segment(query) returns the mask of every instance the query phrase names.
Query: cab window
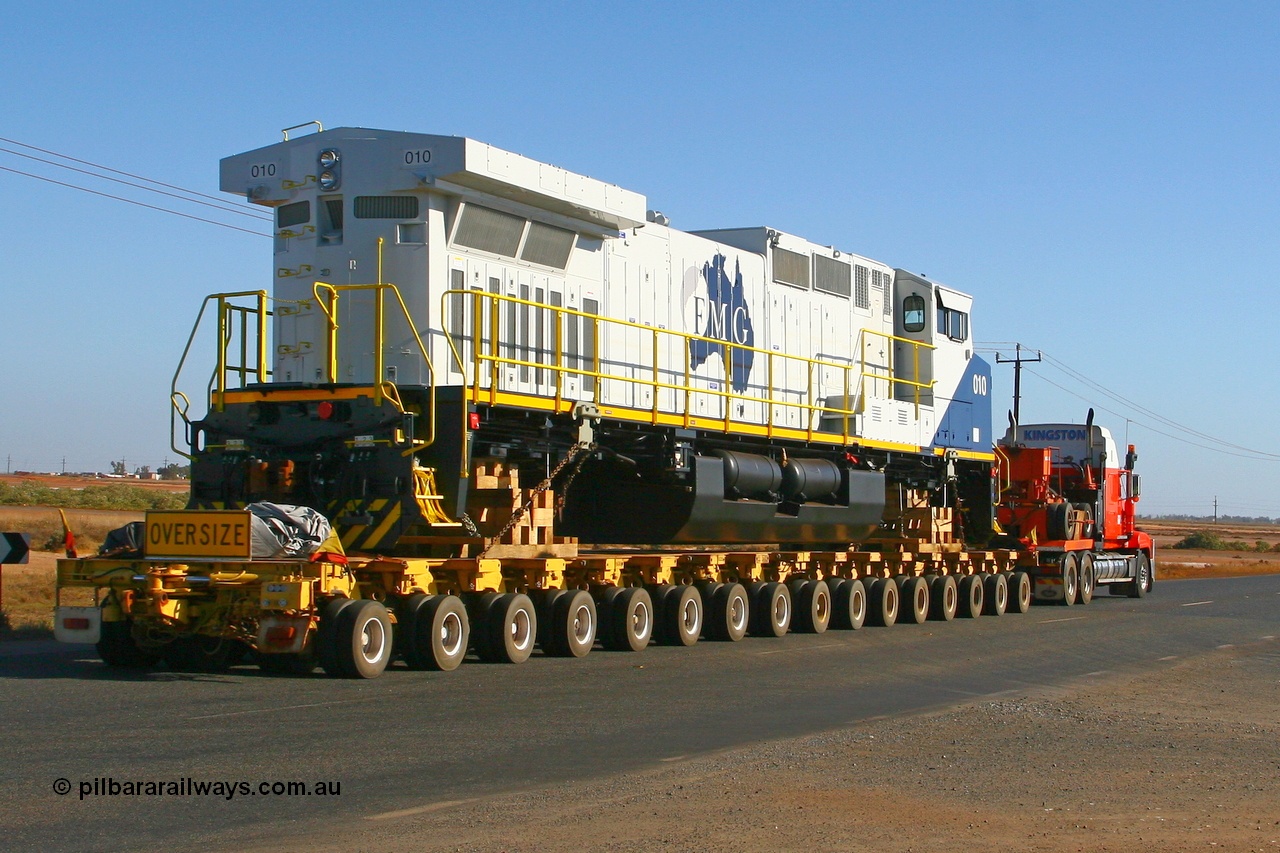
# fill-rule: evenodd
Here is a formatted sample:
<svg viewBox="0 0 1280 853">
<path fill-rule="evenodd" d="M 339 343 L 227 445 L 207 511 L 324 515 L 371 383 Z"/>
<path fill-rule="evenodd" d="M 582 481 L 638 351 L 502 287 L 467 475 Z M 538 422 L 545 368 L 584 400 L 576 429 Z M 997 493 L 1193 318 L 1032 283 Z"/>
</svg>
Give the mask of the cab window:
<svg viewBox="0 0 1280 853">
<path fill-rule="evenodd" d="M 905 297 L 903 301 L 903 326 L 905 331 L 913 333 L 923 331 L 925 324 L 925 299 L 918 294 L 912 294 Z"/>
</svg>

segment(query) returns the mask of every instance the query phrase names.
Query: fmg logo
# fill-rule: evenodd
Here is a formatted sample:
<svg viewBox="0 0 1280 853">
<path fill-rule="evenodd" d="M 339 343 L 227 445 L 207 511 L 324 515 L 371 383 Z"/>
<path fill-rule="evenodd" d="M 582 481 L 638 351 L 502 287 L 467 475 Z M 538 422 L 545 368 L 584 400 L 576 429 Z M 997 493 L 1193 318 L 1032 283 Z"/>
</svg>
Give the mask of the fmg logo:
<svg viewBox="0 0 1280 853">
<path fill-rule="evenodd" d="M 731 280 L 725 269 L 727 258 L 718 252 L 712 261 L 703 265 L 701 277 L 706 286 L 706 296 L 696 295 L 694 301 L 694 329 L 705 338 L 711 338 L 716 340 L 689 340 L 691 369 L 699 368 L 715 352 L 724 362 L 726 346 L 721 341 L 733 344 L 731 370 L 728 371 L 732 390 L 740 393 L 747 388 L 749 375 L 754 361 L 754 351 L 747 349 L 755 345 L 754 331 L 745 296 L 743 280 L 739 264 L 735 260 L 735 270 Z"/>
</svg>

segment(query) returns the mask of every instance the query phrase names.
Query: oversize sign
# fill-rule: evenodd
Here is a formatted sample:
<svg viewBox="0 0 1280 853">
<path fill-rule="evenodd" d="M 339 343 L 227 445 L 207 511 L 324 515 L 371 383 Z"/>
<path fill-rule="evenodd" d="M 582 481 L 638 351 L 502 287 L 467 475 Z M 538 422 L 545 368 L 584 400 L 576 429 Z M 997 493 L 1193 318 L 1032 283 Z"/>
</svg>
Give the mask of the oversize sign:
<svg viewBox="0 0 1280 853">
<path fill-rule="evenodd" d="M 249 559 L 251 555 L 251 515 L 246 511 L 160 511 L 146 513 L 144 554 L 148 558 L 210 558 Z"/>
</svg>

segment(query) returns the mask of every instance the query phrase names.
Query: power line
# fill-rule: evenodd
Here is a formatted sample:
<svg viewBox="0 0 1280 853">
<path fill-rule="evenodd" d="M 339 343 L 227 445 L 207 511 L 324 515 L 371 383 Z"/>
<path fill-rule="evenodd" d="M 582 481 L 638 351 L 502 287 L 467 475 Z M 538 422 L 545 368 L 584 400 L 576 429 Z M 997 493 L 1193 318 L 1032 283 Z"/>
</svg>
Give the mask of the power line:
<svg viewBox="0 0 1280 853">
<path fill-rule="evenodd" d="M 215 225 L 249 234 L 270 238 L 272 235 L 209 219 L 157 206 L 60 181 L 50 178 L 3 166 L 0 166 L 0 170 L 28 177 L 111 199 L 128 203 L 145 208 Z"/>
<path fill-rule="evenodd" d="M 203 193 L 113 168 L 104 165 L 62 154 L 57 152 L 4 137 L 0 137 L 0 142 L 8 143 L 70 161 L 90 166 L 94 168 L 143 181 L 179 191 L 187 194 L 226 204 L 226 199 L 220 196 L 216 196 Z M 71 168 L 54 163 L 53 165 L 63 168 Z"/>
</svg>

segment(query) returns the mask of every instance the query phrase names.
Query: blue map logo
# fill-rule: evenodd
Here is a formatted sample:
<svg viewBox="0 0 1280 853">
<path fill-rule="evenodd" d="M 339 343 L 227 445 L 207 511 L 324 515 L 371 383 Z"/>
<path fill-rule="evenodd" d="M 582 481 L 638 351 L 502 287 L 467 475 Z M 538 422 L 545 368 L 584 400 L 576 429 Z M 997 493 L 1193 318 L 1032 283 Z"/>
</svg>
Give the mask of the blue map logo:
<svg viewBox="0 0 1280 853">
<path fill-rule="evenodd" d="M 707 287 L 706 300 L 695 298 L 695 326 L 703 337 L 734 344 L 732 352 L 732 365 L 729 371 L 731 388 L 735 392 L 745 392 L 755 355 L 754 350 L 742 348 L 755 346 L 754 331 L 746 301 L 742 275 L 737 260 L 732 281 L 725 270 L 727 259 L 723 254 L 717 253 L 712 262 L 703 265 L 702 277 Z M 704 364 L 713 353 L 717 353 L 724 362 L 726 345 L 708 340 L 690 340 L 690 365 L 694 370 Z"/>
</svg>

